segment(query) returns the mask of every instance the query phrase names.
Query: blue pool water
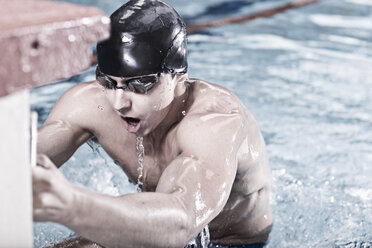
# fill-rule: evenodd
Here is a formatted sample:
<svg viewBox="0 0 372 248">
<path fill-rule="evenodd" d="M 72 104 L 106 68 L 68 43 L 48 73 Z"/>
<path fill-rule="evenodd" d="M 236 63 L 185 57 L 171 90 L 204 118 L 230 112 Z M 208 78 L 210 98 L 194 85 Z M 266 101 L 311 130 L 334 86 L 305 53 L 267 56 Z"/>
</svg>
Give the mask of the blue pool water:
<svg viewBox="0 0 372 248">
<path fill-rule="evenodd" d="M 275 219 L 274 226 L 267 247 L 372 247 L 372 46 L 372 0 L 324 0 L 299 9 L 291 10 L 267 19 L 259 19 L 247 23 L 211 28 L 189 36 L 189 75 L 222 85 L 233 90 L 257 118 L 267 144 L 273 179 L 271 203 Z M 116 195 L 135 191 L 135 187 L 129 183 L 125 175 L 98 146 L 84 144 L 61 169 L 68 179 L 75 183 L 99 192 Z M 168 2 L 190 23 L 246 14 L 287 2 L 283 0 L 250 1 L 194 0 L 173 0 Z M 32 90 L 32 108 L 37 110 L 41 116 L 39 124 L 44 121 L 56 100 L 67 89 L 77 83 L 94 79 L 94 67 L 68 80 Z M 41 247 L 68 237 L 73 233 L 61 225 L 49 224 L 34 224 L 34 246 Z M 121 5 L 121 1 L 92 1 L 92 5 L 102 8 L 108 14 Z"/>
</svg>

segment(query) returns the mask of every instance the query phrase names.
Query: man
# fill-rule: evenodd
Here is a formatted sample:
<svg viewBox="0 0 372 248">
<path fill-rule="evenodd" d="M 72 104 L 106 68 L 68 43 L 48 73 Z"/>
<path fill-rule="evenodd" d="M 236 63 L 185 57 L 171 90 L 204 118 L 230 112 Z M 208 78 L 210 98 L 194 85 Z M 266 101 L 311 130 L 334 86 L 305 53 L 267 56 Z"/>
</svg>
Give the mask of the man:
<svg viewBox="0 0 372 248">
<path fill-rule="evenodd" d="M 113 13 L 111 17 L 112 24 L 111 37 L 97 45 L 98 64 L 96 73 L 97 81 L 77 84 L 62 96 L 39 131 L 38 152 L 38 166 L 33 171 L 34 221 L 54 221 L 69 227 L 83 237 L 105 247 L 183 247 L 209 224 L 211 243 L 232 246 L 266 243 L 272 224 L 272 217 L 269 205 L 270 173 L 264 140 L 252 115 L 230 91 L 219 86 L 196 79 L 189 79 L 187 73 L 185 25 L 175 10 L 159 0 L 132 0 Z M 143 192 L 114 197 L 91 192 L 70 184 L 57 169 L 72 155 L 79 146 L 94 135 L 106 151 L 123 169 L 133 182 L 139 181 Z M 137 141 L 143 141 L 143 175 L 138 169 L 138 159 L 136 147 Z"/>
</svg>

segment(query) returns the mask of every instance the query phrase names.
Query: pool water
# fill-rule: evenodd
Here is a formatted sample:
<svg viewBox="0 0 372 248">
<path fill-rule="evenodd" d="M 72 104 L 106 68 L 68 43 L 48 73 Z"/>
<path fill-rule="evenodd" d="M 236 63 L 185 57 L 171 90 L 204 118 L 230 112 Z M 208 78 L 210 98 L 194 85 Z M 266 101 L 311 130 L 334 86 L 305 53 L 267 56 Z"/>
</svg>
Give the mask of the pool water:
<svg viewBox="0 0 372 248">
<path fill-rule="evenodd" d="M 189 36 L 189 75 L 222 85 L 234 91 L 256 118 L 261 128 L 267 145 L 273 180 L 271 203 L 274 216 L 274 225 L 267 247 L 372 247 L 372 32 L 372 0 L 324 0 L 317 3 L 270 17 L 250 22 L 207 29 Z M 94 141 L 83 145 L 61 169 L 68 179 L 75 183 L 99 192 L 115 195 L 125 194 L 136 190 L 124 174 Z M 192 0 L 167 1 L 190 23 L 194 23 L 226 17 L 239 16 L 288 2 L 283 0 L 250 1 Z M 32 108 L 39 112 L 41 124 L 60 95 L 74 84 L 94 79 L 94 67 L 67 80 L 32 90 Z M 58 224 L 34 224 L 34 247 L 41 247 L 66 238 L 74 234 Z M 121 1 L 96 1 L 91 3 L 109 13 L 121 5 Z"/>
</svg>

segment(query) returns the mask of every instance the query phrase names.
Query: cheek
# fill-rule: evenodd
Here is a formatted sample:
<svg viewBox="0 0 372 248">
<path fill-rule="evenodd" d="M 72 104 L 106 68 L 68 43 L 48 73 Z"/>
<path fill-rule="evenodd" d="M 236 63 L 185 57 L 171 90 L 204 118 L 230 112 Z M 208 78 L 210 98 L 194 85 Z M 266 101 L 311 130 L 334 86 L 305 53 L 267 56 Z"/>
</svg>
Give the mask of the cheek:
<svg viewBox="0 0 372 248">
<path fill-rule="evenodd" d="M 141 116 L 148 121 L 154 120 L 157 119 L 157 115 L 159 115 L 161 111 L 161 101 L 158 96 L 154 96 L 148 97 L 150 96 L 145 96 L 135 99 L 137 100 L 133 100 L 132 107 L 133 111 L 137 114 Z"/>
<path fill-rule="evenodd" d="M 103 91 L 105 92 L 105 96 L 106 98 L 112 106 L 113 106 L 115 102 L 115 98 L 113 93 L 112 92 L 112 91 L 107 90 Z"/>
<path fill-rule="evenodd" d="M 113 90 L 103 88 L 102 91 L 102 92 L 104 96 L 113 107 L 115 105 L 115 101 L 117 100 L 115 93 L 115 91 Z"/>
<path fill-rule="evenodd" d="M 157 101 L 152 102 L 148 109 L 149 109 L 149 116 L 154 120 L 160 120 L 165 117 L 168 112 L 169 106 L 167 99 L 162 98 L 158 98 Z"/>
<path fill-rule="evenodd" d="M 168 88 L 166 84 L 159 89 L 158 90 L 152 99 L 154 100 L 152 106 L 154 111 L 160 111 L 167 108 L 171 103 L 173 100 L 173 94 L 174 90 L 168 86 Z"/>
<path fill-rule="evenodd" d="M 168 113 L 170 108 L 170 104 L 172 101 L 172 97 L 170 97 L 164 94 L 160 94 L 153 98 L 151 102 L 149 102 L 148 109 L 150 110 L 148 113 L 149 120 L 152 124 L 156 126 L 157 125 L 165 118 Z"/>
</svg>

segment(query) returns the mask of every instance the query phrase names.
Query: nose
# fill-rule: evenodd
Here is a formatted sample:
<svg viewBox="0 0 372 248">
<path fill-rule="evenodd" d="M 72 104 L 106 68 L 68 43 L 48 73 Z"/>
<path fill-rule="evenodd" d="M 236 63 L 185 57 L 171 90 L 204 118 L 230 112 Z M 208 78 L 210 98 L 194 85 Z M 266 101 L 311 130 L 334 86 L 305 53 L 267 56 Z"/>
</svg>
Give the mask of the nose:
<svg viewBox="0 0 372 248">
<path fill-rule="evenodd" d="M 125 112 L 129 110 L 131 108 L 132 104 L 131 96 L 130 92 L 119 89 L 115 90 L 114 89 L 113 108 L 120 112 Z"/>
</svg>

